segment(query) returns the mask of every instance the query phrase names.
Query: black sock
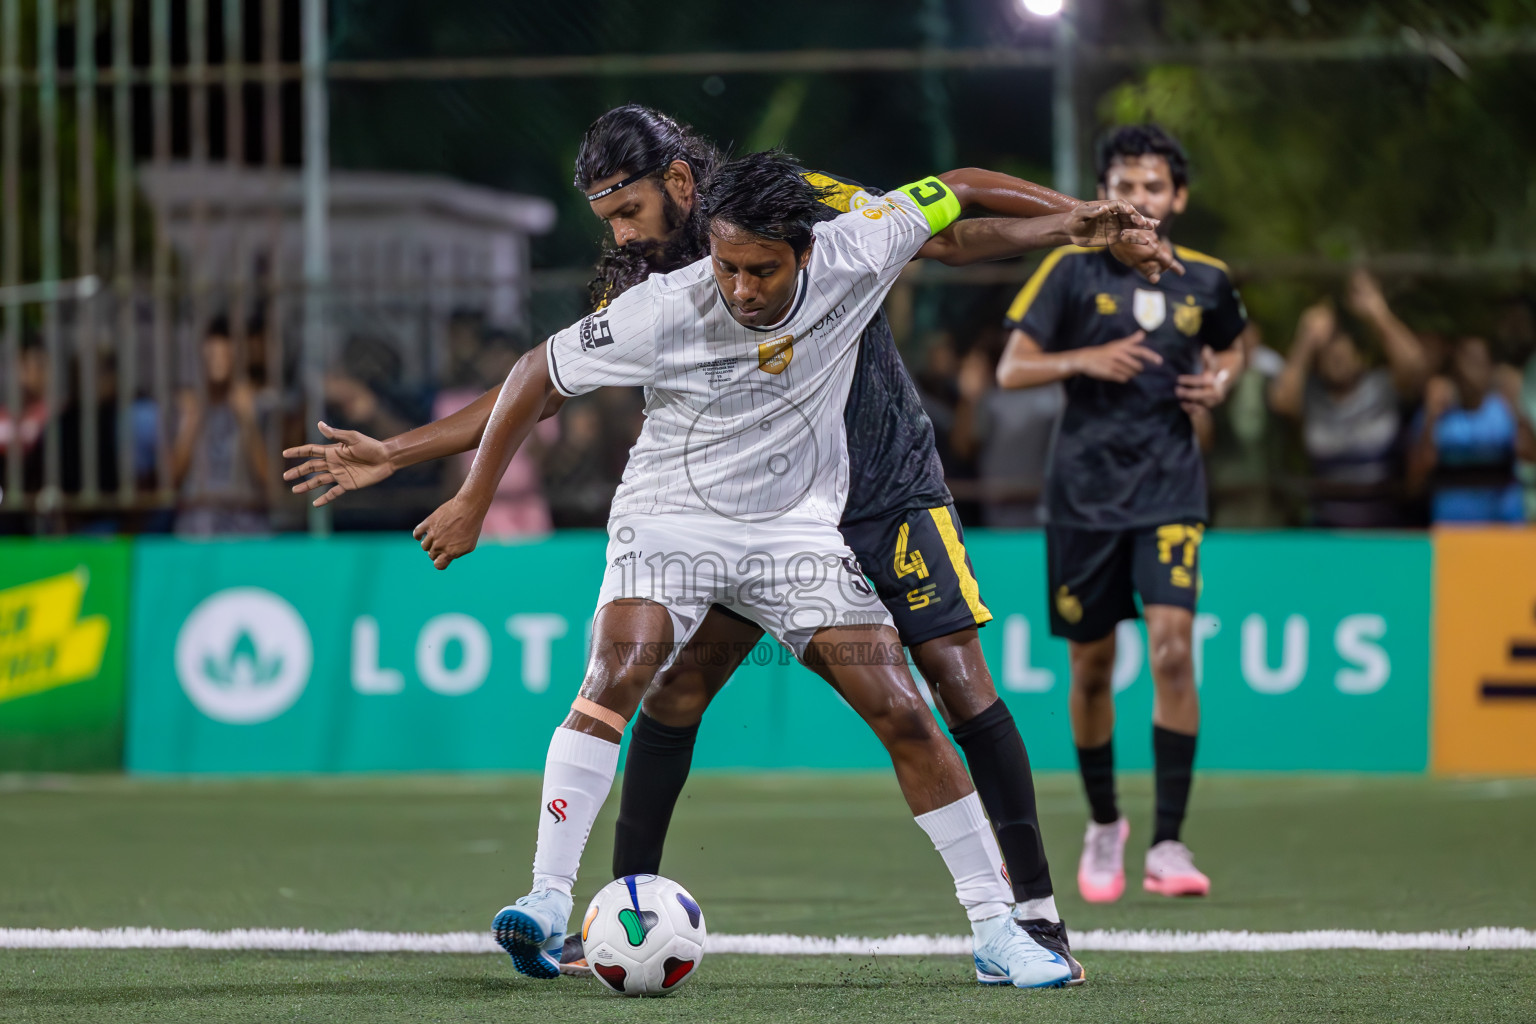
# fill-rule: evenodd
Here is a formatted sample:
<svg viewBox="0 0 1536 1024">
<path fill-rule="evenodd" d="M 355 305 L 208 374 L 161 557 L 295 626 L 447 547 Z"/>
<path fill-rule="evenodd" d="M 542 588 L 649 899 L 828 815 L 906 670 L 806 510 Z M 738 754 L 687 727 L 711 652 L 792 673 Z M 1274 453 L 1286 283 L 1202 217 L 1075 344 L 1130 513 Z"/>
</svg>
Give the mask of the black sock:
<svg viewBox="0 0 1536 1024">
<path fill-rule="evenodd" d="M 1156 828 L 1152 841 L 1153 845 L 1166 840 L 1179 840 L 1181 827 L 1186 811 L 1192 780 L 1192 773 L 1197 737 L 1162 728 L 1153 725 L 1153 745 L 1155 772 Z"/>
<path fill-rule="evenodd" d="M 659 874 L 664 843 L 674 809 L 689 773 L 698 726 L 670 727 L 655 721 L 641 710 L 637 715 L 632 726 L 624 773 L 613 851 L 613 877 L 644 873 Z"/>
<path fill-rule="evenodd" d="M 1092 820 L 1099 824 L 1110 824 L 1119 819 L 1115 790 L 1113 743 L 1112 739 L 1099 747 L 1076 747 L 1080 771 L 1091 810 Z"/>
<path fill-rule="evenodd" d="M 996 833 L 1016 900 L 1040 899 L 1052 895 L 1052 884 L 1040 834 L 1034 786 L 1027 751 L 1009 709 L 1000 698 L 981 713 L 950 730 L 966 758 L 981 801 Z"/>
</svg>

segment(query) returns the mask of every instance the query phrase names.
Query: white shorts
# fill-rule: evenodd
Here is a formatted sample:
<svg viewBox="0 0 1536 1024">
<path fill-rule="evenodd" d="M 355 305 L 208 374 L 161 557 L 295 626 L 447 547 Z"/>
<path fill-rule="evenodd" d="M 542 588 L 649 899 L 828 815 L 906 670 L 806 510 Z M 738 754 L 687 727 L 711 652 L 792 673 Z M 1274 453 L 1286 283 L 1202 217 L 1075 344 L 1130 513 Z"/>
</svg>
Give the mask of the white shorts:
<svg viewBox="0 0 1536 1024">
<path fill-rule="evenodd" d="M 821 522 L 780 518 L 764 523 L 747 523 L 705 514 L 672 513 L 655 515 L 627 515 L 610 520 L 605 574 L 598 599 L 598 608 L 623 597 L 656 601 L 668 609 L 674 625 L 673 648 L 663 667 L 693 635 L 714 603 L 753 621 L 801 657 L 815 632 L 831 626 L 894 624 L 837 528 Z"/>
</svg>

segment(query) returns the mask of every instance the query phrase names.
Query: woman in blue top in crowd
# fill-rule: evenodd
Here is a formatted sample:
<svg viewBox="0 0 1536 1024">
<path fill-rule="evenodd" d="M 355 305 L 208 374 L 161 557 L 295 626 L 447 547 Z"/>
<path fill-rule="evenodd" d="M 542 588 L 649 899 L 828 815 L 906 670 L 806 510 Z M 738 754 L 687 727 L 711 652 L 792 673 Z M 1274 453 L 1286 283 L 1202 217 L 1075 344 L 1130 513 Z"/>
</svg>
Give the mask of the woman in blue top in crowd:
<svg viewBox="0 0 1536 1024">
<path fill-rule="evenodd" d="M 1486 340 L 1478 337 L 1463 337 L 1454 346 L 1448 376 L 1434 377 L 1426 387 L 1423 408 L 1415 422 L 1408 466 L 1409 484 L 1417 491 L 1429 488 L 1432 522 L 1524 522 L 1523 498 L 1514 473 L 1517 455 L 1530 459 L 1536 452 L 1536 437 L 1509 401 L 1495 389 L 1495 366 Z"/>
</svg>

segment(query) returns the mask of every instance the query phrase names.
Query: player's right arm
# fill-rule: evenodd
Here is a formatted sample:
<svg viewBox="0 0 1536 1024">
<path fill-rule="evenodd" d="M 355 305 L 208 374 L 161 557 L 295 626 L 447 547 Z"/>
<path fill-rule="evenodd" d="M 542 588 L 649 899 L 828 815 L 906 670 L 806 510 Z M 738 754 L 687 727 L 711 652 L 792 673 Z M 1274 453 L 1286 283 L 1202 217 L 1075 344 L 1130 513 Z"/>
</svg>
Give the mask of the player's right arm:
<svg viewBox="0 0 1536 1024">
<path fill-rule="evenodd" d="M 1081 375 L 1119 383 L 1127 382 L 1148 366 L 1163 362 L 1159 354 L 1144 345 L 1145 332 L 1139 330 L 1128 336 L 1099 346 L 1069 347 L 1059 343 L 1072 334 L 1071 305 L 1077 261 L 1070 258 L 1072 249 L 1059 249 L 1049 254 L 1015 299 L 1008 312 L 1007 323 L 1011 330 L 1007 346 L 996 370 L 999 387 L 1022 388 L 1041 386 Z"/>
<path fill-rule="evenodd" d="M 417 526 L 413 534 L 438 569 L 445 569 L 451 561 L 473 550 L 478 540 L 483 520 L 491 505 L 500 480 L 513 456 L 539 420 L 539 414 L 551 395 L 557 394 L 546 356 L 547 341 L 521 357 L 499 391 L 470 472 L 456 494 Z"/>
<path fill-rule="evenodd" d="M 998 385 L 1004 388 L 1030 388 L 1056 382 L 1080 375 L 1118 383 L 1128 382 L 1148 366 L 1162 363 L 1162 357 L 1144 345 L 1145 332 L 1140 330 L 1124 338 L 1102 345 L 1053 352 L 1047 351 L 1024 330 L 1015 329 L 1010 334 L 1008 343 L 997 370 Z"/>
<path fill-rule="evenodd" d="M 655 289 L 648 281 L 623 295 L 611 305 L 554 335 L 522 357 L 514 366 L 495 401 L 468 474 L 458 492 L 412 531 L 438 570 L 473 550 L 501 479 L 511 459 L 533 429 L 552 395 L 576 396 L 604 386 L 650 385 L 655 379 L 658 308 Z"/>
</svg>

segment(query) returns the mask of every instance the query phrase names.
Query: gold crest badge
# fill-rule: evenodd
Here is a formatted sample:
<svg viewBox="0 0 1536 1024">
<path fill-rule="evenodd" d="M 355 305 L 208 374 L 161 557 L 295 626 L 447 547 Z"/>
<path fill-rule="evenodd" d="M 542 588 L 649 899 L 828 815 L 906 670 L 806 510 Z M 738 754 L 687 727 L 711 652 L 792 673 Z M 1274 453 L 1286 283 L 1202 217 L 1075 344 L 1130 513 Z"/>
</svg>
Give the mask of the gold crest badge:
<svg viewBox="0 0 1536 1024">
<path fill-rule="evenodd" d="M 1095 297 L 1095 301 L 1097 312 L 1102 315 L 1115 315 L 1119 310 L 1118 300 L 1113 295 L 1106 293 L 1098 293 Z"/>
<path fill-rule="evenodd" d="M 1193 295 L 1185 295 L 1184 305 L 1176 306 L 1174 314 L 1174 323 L 1177 330 L 1187 336 L 1194 336 L 1199 332 L 1202 322 L 1203 311 Z"/>
<path fill-rule="evenodd" d="M 1056 609 L 1060 617 L 1069 624 L 1076 624 L 1083 618 L 1083 610 L 1080 600 L 1069 592 L 1068 588 L 1064 585 L 1059 587 L 1055 597 Z"/>
<path fill-rule="evenodd" d="M 776 375 L 782 373 L 792 362 L 794 336 L 789 334 L 758 345 L 759 368 L 768 373 Z"/>
</svg>

